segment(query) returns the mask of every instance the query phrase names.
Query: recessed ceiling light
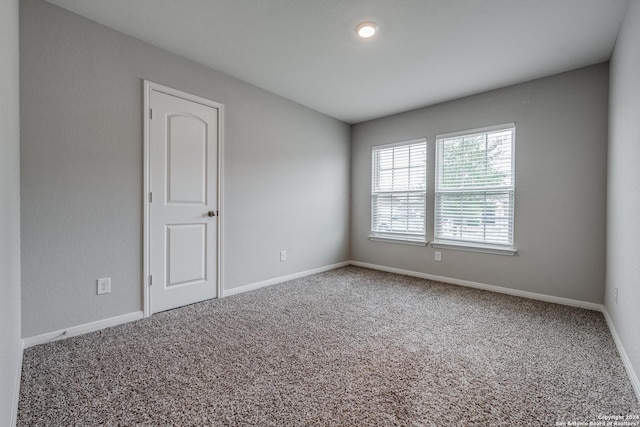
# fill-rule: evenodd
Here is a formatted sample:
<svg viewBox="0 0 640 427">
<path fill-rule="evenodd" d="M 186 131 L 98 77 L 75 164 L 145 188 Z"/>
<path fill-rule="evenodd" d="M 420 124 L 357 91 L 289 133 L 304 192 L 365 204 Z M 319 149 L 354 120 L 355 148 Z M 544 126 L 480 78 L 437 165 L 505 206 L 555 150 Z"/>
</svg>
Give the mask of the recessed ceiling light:
<svg viewBox="0 0 640 427">
<path fill-rule="evenodd" d="M 364 22 L 359 24 L 356 28 L 356 33 L 359 37 L 364 38 L 369 38 L 375 35 L 378 31 L 378 27 L 376 23 L 372 22 Z"/>
</svg>

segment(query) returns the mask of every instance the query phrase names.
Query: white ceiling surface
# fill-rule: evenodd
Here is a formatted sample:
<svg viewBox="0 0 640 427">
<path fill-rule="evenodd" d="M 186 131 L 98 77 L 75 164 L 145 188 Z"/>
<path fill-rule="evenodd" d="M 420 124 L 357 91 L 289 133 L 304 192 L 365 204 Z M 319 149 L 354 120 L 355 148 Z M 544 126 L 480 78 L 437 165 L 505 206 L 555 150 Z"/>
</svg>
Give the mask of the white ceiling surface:
<svg viewBox="0 0 640 427">
<path fill-rule="evenodd" d="M 609 60 L 629 0 L 157 0 L 47 0 L 52 3 L 107 26 L 170 51 L 348 123 L 357 123 Z M 353 28 L 366 19 L 379 23 L 380 31 L 373 39 L 358 40 Z"/>
</svg>

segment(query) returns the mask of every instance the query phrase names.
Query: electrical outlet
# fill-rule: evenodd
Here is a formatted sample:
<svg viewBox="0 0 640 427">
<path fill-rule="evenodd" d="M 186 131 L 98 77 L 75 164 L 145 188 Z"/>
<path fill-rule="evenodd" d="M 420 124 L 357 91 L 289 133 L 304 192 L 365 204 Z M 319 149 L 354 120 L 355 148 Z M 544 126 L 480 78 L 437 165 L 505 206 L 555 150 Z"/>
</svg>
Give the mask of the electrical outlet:
<svg viewBox="0 0 640 427">
<path fill-rule="evenodd" d="M 442 260 L 441 253 L 440 251 L 435 251 L 435 261 L 439 261 L 438 262 Z"/>
<path fill-rule="evenodd" d="M 287 257 L 287 255 L 286 251 L 282 250 L 284 251 L 280 251 L 280 261 L 282 262 L 286 261 Z"/>
<path fill-rule="evenodd" d="M 619 290 L 617 286 L 614 289 L 614 300 L 615 304 L 618 304 L 619 294 Z"/>
<path fill-rule="evenodd" d="M 110 278 L 99 278 L 101 279 L 97 279 L 97 293 L 98 295 L 110 293 L 111 289 L 110 290 L 111 285 Z"/>
</svg>

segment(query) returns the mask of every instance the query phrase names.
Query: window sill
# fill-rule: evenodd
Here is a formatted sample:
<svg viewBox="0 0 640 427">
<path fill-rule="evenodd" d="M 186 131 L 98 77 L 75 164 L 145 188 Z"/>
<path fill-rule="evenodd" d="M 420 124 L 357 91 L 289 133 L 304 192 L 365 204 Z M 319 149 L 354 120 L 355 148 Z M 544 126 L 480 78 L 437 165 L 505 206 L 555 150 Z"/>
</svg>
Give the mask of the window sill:
<svg viewBox="0 0 640 427">
<path fill-rule="evenodd" d="M 459 243 L 447 242 L 439 242 L 435 241 L 430 243 L 432 247 L 438 249 L 449 249 L 463 251 L 484 253 L 508 256 L 514 256 L 517 254 L 517 250 L 514 248 L 507 248 L 492 246 L 475 245 Z"/>
<path fill-rule="evenodd" d="M 407 239 L 383 236 L 371 235 L 368 236 L 369 240 L 378 242 L 382 242 L 402 244 L 418 246 L 427 246 L 428 241 L 409 240 Z"/>
</svg>

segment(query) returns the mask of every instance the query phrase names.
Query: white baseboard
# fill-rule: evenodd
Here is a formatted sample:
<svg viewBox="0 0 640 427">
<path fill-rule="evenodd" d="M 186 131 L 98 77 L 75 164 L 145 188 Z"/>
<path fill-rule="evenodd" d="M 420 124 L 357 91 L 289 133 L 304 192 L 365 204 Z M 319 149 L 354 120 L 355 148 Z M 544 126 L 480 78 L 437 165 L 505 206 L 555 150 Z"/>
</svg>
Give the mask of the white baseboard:
<svg viewBox="0 0 640 427">
<path fill-rule="evenodd" d="M 144 311 L 140 311 L 131 313 L 76 326 L 22 339 L 24 349 L 37 345 L 55 341 L 103 329 L 109 327 L 142 319 L 144 316 Z M 261 288 L 267 286 L 331 270 L 351 264 L 347 261 L 306 271 L 276 278 L 227 290 L 223 290 L 223 297 L 241 293 Z"/>
<path fill-rule="evenodd" d="M 303 277 L 351 265 L 349 261 L 339 263 L 326 266 L 293 274 L 279 277 L 234 288 L 223 290 L 223 297 L 227 297 L 233 295 L 238 294 L 281 283 Z"/>
<path fill-rule="evenodd" d="M 143 318 L 143 310 L 131 313 L 84 324 L 31 337 L 23 339 L 23 345 L 25 349 L 33 346 L 63 339 L 92 332 L 106 328 L 138 320 Z"/>
<path fill-rule="evenodd" d="M 13 403 L 11 417 L 10 426 L 14 426 L 17 425 L 18 409 L 20 392 L 21 376 L 23 359 L 24 347 L 24 341 L 20 346 L 16 375 L 15 374 L 13 397 Z"/>
<path fill-rule="evenodd" d="M 628 356 L 620 338 L 618 334 L 614 324 L 608 312 L 605 307 L 603 311 L 607 324 L 610 330 L 619 353 L 627 372 L 638 401 L 640 402 L 640 380 Z"/>
<path fill-rule="evenodd" d="M 582 308 L 597 311 L 603 311 L 603 305 L 599 304 L 559 297 L 508 288 L 492 285 L 434 275 L 407 270 L 356 261 L 351 261 L 350 264 L 356 266 L 420 278 L 452 284 L 484 290 L 521 297 L 564 305 Z"/>
</svg>

